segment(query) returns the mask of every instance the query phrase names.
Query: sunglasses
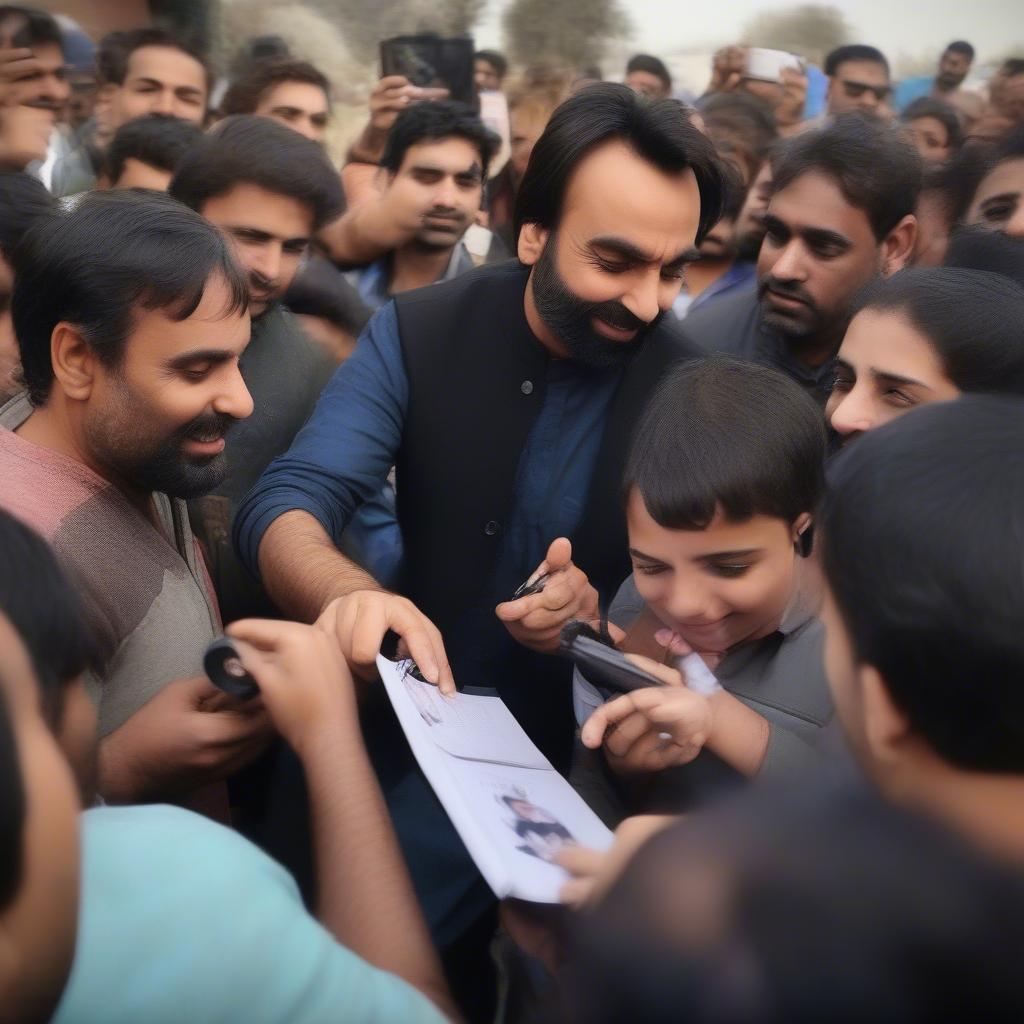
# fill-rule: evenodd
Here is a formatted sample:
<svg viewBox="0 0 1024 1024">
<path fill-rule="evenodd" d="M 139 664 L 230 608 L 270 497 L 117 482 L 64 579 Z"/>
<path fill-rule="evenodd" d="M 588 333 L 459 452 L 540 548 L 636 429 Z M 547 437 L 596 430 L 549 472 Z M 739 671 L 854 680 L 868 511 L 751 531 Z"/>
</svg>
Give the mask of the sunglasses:
<svg viewBox="0 0 1024 1024">
<path fill-rule="evenodd" d="M 888 85 L 880 86 L 874 86 L 864 83 L 847 80 L 841 80 L 841 83 L 847 96 L 852 99 L 858 98 L 869 92 L 873 93 L 878 102 L 882 103 L 888 98 L 892 91 L 892 87 Z"/>
</svg>

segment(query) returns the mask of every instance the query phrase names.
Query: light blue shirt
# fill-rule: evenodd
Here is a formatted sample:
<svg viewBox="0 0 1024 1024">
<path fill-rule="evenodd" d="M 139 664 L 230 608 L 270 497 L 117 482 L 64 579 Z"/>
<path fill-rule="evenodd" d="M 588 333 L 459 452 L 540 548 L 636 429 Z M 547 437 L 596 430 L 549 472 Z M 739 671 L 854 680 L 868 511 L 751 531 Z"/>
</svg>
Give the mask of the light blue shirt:
<svg viewBox="0 0 1024 1024">
<path fill-rule="evenodd" d="M 371 966 L 340 944 L 305 910 L 293 878 L 280 866 L 240 835 L 203 817 L 173 806 L 99 807 L 83 814 L 83 873 L 78 940 L 73 968 L 53 1024 L 213 1024 L 323 1024 L 327 1022 L 442 1022 L 444 1018 L 423 995 L 398 978 Z"/>
</svg>

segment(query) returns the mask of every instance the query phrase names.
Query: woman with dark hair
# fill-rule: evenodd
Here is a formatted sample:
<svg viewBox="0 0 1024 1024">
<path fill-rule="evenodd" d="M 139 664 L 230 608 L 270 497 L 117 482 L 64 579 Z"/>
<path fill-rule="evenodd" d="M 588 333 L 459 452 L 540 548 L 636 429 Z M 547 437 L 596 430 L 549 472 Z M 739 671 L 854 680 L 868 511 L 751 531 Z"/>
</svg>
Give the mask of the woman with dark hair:
<svg viewBox="0 0 1024 1024">
<path fill-rule="evenodd" d="M 839 351 L 833 391 L 826 406 L 827 421 L 846 441 L 885 423 L 922 404 L 956 398 L 962 393 L 989 392 L 1024 395 L 1024 288 L 1001 274 L 956 267 L 911 268 L 869 287 L 861 297 Z"/>
<path fill-rule="evenodd" d="M 909 104 L 900 117 L 907 134 L 923 160 L 927 162 L 944 162 L 956 153 L 962 143 L 963 134 L 959 117 L 953 108 L 944 102 L 928 97 L 922 97 Z"/>
<path fill-rule="evenodd" d="M 624 488 L 633 573 L 620 588 L 609 611 L 613 625 L 626 632 L 620 647 L 635 653 L 683 657 L 683 675 L 647 660 L 643 666 L 669 684 L 611 699 L 577 674 L 573 693 L 583 743 L 598 760 L 598 777 L 611 778 L 614 792 L 608 818 L 645 810 L 683 810 L 747 776 L 794 776 L 816 761 L 818 736 L 833 714 L 822 665 L 822 631 L 817 619 L 816 579 L 809 564 L 812 513 L 823 489 L 825 430 L 815 402 L 794 382 L 776 370 L 724 357 L 684 364 L 662 381 L 637 431 L 626 470 Z"/>
</svg>

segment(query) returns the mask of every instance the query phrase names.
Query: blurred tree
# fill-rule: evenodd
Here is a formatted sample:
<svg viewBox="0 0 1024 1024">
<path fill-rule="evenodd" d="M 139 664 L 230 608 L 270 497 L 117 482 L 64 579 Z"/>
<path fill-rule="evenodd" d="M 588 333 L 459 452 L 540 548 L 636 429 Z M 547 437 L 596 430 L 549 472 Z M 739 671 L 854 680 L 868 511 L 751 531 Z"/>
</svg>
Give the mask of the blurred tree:
<svg viewBox="0 0 1024 1024">
<path fill-rule="evenodd" d="M 833 6 L 806 4 L 789 8 L 762 12 L 754 16 L 746 25 L 742 34 L 742 40 L 746 45 L 783 50 L 802 56 L 819 65 L 829 51 L 849 40 L 850 30 L 841 11 Z"/>
<path fill-rule="evenodd" d="M 375 63 L 378 58 L 380 41 L 393 36 L 423 32 L 435 32 L 446 36 L 470 34 L 487 4 L 487 0 L 389 0 L 385 2 L 372 3 L 367 0 L 309 0 L 310 4 L 341 29 L 351 52 L 361 62 Z"/>
<path fill-rule="evenodd" d="M 549 0 L 513 0 L 504 12 L 503 23 L 506 50 L 513 62 L 526 65 L 550 59 L 573 69 L 600 63 L 609 44 L 631 33 L 631 22 L 618 0 L 564 0 L 560 3 Z"/>
</svg>

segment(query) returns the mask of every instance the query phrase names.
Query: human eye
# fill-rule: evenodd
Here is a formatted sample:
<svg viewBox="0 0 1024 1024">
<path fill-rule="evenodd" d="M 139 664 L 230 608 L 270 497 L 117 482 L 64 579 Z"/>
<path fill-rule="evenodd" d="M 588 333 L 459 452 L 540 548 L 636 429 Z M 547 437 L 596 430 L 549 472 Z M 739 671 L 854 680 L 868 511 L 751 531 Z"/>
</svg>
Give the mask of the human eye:
<svg viewBox="0 0 1024 1024">
<path fill-rule="evenodd" d="M 442 177 L 441 173 L 436 171 L 420 170 L 413 171 L 413 179 L 422 184 L 429 185 L 438 183 Z"/>
<path fill-rule="evenodd" d="M 667 281 L 685 281 L 686 275 L 686 269 L 685 265 L 679 265 L 662 268 L 661 277 Z"/>
<path fill-rule="evenodd" d="M 729 579 L 742 577 L 753 567 L 753 563 L 747 562 L 712 562 L 708 564 L 708 571 L 713 575 L 723 578 Z"/>
<path fill-rule="evenodd" d="M 844 254 L 846 250 L 841 246 L 835 243 L 827 242 L 820 242 L 811 245 L 810 248 L 815 257 L 821 260 L 832 260 L 837 258 Z"/>
<path fill-rule="evenodd" d="M 1005 200 L 999 200 L 982 206 L 982 216 L 988 222 L 994 224 L 1001 224 L 1007 222 L 1013 215 L 1018 204 L 1017 201 Z"/>
<path fill-rule="evenodd" d="M 668 570 L 668 566 L 662 563 L 656 563 L 640 562 L 634 561 L 634 571 L 646 576 L 654 576 L 662 574 Z"/>
<path fill-rule="evenodd" d="M 628 261 L 606 257 L 598 253 L 593 253 L 590 258 L 590 262 L 602 272 L 615 275 L 625 273 L 629 271 L 633 268 L 633 264 Z"/>
<path fill-rule="evenodd" d="M 198 383 L 206 379 L 212 371 L 214 363 L 206 361 L 201 363 L 191 364 L 180 369 L 179 372 L 183 379 L 191 383 Z"/>
<path fill-rule="evenodd" d="M 891 387 L 884 390 L 884 397 L 889 404 L 901 408 L 909 408 L 918 404 L 917 400 L 910 394 L 901 388 Z"/>
<path fill-rule="evenodd" d="M 851 391 L 856 382 L 854 375 L 850 372 L 846 370 L 837 370 L 831 382 L 831 392 L 845 393 Z"/>
<path fill-rule="evenodd" d="M 306 249 L 306 242 L 290 242 L 284 244 L 282 248 L 291 255 L 301 255 Z"/>
</svg>

